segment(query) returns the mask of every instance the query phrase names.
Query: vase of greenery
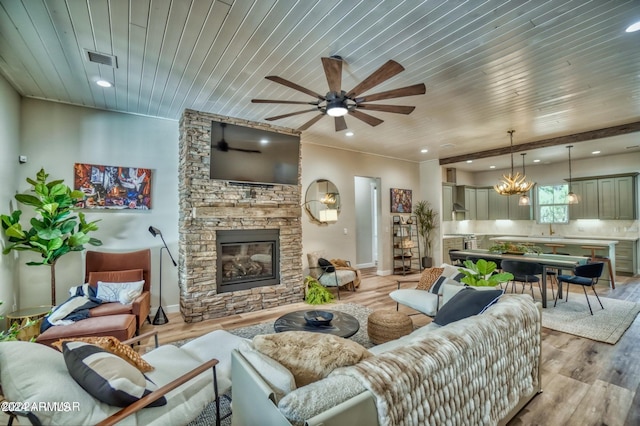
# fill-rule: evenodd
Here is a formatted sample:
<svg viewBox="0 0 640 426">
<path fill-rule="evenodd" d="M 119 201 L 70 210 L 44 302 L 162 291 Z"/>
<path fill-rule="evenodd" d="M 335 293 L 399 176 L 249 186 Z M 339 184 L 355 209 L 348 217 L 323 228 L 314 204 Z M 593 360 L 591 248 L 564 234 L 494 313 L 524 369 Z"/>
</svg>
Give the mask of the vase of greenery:
<svg viewBox="0 0 640 426">
<path fill-rule="evenodd" d="M 465 268 L 460 268 L 458 271 L 466 275 L 459 281 L 470 286 L 486 288 L 494 288 L 502 283 L 513 280 L 514 276 L 508 272 L 495 273 L 497 265 L 494 261 L 487 261 L 483 259 L 479 259 L 475 264 L 472 260 L 467 260 L 463 263 Z"/>
<path fill-rule="evenodd" d="M 431 207 L 429 202 L 424 200 L 416 203 L 413 209 L 414 214 L 417 219 L 417 224 L 418 232 L 423 239 L 424 255 L 421 260 L 423 268 L 427 268 L 431 267 L 433 263 L 432 254 L 432 245 L 433 231 L 438 227 L 437 217 L 438 213 Z"/>
<path fill-rule="evenodd" d="M 96 221 L 86 222 L 84 213 L 79 212 L 76 217 L 75 205 L 84 198 L 84 194 L 65 185 L 62 180 L 46 181 L 49 175 L 42 169 L 38 172 L 35 180 L 27 178 L 27 182 L 31 185 L 31 194 L 16 194 L 15 198 L 19 203 L 33 208 L 35 215 L 28 223 L 32 226 L 27 231 L 20 222 L 22 211 L 17 209 L 9 215 L 1 215 L 2 227 L 9 243 L 3 251 L 3 255 L 15 251 L 31 251 L 40 254 L 42 260 L 38 262 L 27 262 L 26 265 L 46 265 L 50 267 L 51 290 L 51 304 L 56 305 L 55 287 L 55 265 L 59 258 L 72 251 L 81 251 L 85 249 L 84 244 L 96 246 L 103 244 L 99 239 L 89 237 L 87 233 L 98 230 Z"/>
<path fill-rule="evenodd" d="M 328 303 L 332 302 L 334 298 L 333 294 L 328 290 L 316 279 L 310 276 L 306 276 L 304 281 L 305 289 L 305 302 L 312 305 L 316 305 Z"/>
</svg>

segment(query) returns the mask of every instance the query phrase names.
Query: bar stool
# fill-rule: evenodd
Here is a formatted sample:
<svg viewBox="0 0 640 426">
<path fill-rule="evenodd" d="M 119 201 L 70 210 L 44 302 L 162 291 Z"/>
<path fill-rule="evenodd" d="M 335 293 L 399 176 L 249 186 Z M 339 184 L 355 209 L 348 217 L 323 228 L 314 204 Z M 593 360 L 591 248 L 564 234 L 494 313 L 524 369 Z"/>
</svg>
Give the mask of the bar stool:
<svg viewBox="0 0 640 426">
<path fill-rule="evenodd" d="M 546 246 L 552 248 L 552 253 L 550 254 L 560 254 L 558 253 L 557 252 L 557 248 L 561 248 L 566 246 L 564 244 L 550 243 L 548 244 L 543 244 Z"/>
<path fill-rule="evenodd" d="M 604 250 L 606 247 L 599 246 L 594 246 L 586 245 L 580 247 L 586 250 L 590 250 L 590 255 L 584 255 L 590 257 L 591 262 L 601 261 L 607 263 L 611 286 L 612 289 L 615 289 L 615 277 L 614 273 L 612 269 L 611 261 L 607 256 L 596 255 L 596 250 Z"/>
</svg>

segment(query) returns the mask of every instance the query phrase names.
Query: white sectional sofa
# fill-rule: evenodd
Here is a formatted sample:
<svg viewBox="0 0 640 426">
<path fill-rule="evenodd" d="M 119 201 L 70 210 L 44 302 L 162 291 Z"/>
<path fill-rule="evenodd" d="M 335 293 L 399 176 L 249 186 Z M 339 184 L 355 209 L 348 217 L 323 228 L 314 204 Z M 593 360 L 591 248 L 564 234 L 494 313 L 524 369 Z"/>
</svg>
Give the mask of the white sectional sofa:
<svg viewBox="0 0 640 426">
<path fill-rule="evenodd" d="M 540 307 L 528 295 L 504 295 L 484 312 L 441 327 L 433 323 L 399 339 L 371 348 L 372 356 L 352 366 L 336 369 L 323 379 L 293 390 L 283 396 L 264 378 L 270 375 L 264 364 L 256 368 L 238 349 L 232 352 L 233 425 L 282 425 L 299 424 L 333 426 L 416 424 L 483 424 L 487 425 L 504 424 L 540 391 L 541 316 Z"/>
</svg>

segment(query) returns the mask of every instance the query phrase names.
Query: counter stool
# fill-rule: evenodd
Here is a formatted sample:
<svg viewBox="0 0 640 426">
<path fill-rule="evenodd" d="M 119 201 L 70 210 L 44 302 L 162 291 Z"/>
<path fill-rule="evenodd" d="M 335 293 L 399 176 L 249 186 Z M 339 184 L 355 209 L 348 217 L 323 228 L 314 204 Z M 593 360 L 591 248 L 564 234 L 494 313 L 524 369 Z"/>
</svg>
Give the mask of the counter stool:
<svg viewBox="0 0 640 426">
<path fill-rule="evenodd" d="M 557 248 L 561 248 L 566 246 L 564 244 L 550 243 L 548 244 L 543 244 L 546 246 L 552 248 L 552 253 L 550 254 L 560 254 L 562 253 L 557 253 Z"/>
<path fill-rule="evenodd" d="M 596 250 L 604 250 L 606 247 L 599 246 L 595 246 L 586 245 L 580 247 L 586 250 L 590 250 L 590 254 L 584 256 L 590 257 L 591 262 L 594 262 L 598 261 L 606 263 L 607 265 L 610 278 L 611 288 L 615 290 L 615 277 L 614 272 L 612 269 L 611 261 L 607 256 L 596 255 Z"/>
</svg>

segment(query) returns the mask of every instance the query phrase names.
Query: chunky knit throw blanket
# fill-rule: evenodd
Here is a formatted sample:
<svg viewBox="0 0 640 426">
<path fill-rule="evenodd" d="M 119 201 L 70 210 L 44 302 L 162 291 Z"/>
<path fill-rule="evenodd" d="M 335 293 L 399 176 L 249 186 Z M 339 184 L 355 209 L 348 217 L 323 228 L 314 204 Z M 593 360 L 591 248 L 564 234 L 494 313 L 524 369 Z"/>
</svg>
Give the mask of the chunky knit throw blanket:
<svg viewBox="0 0 640 426">
<path fill-rule="evenodd" d="M 364 360 L 356 365 L 335 370 L 331 375 L 347 375 L 356 378 L 375 395 L 380 425 L 495 425 L 516 406 L 520 398 L 529 395 L 539 387 L 540 333 L 540 312 L 530 297 L 523 295 L 504 295 L 499 302 L 480 315 L 464 319 L 415 338 L 407 345 Z"/>
</svg>

